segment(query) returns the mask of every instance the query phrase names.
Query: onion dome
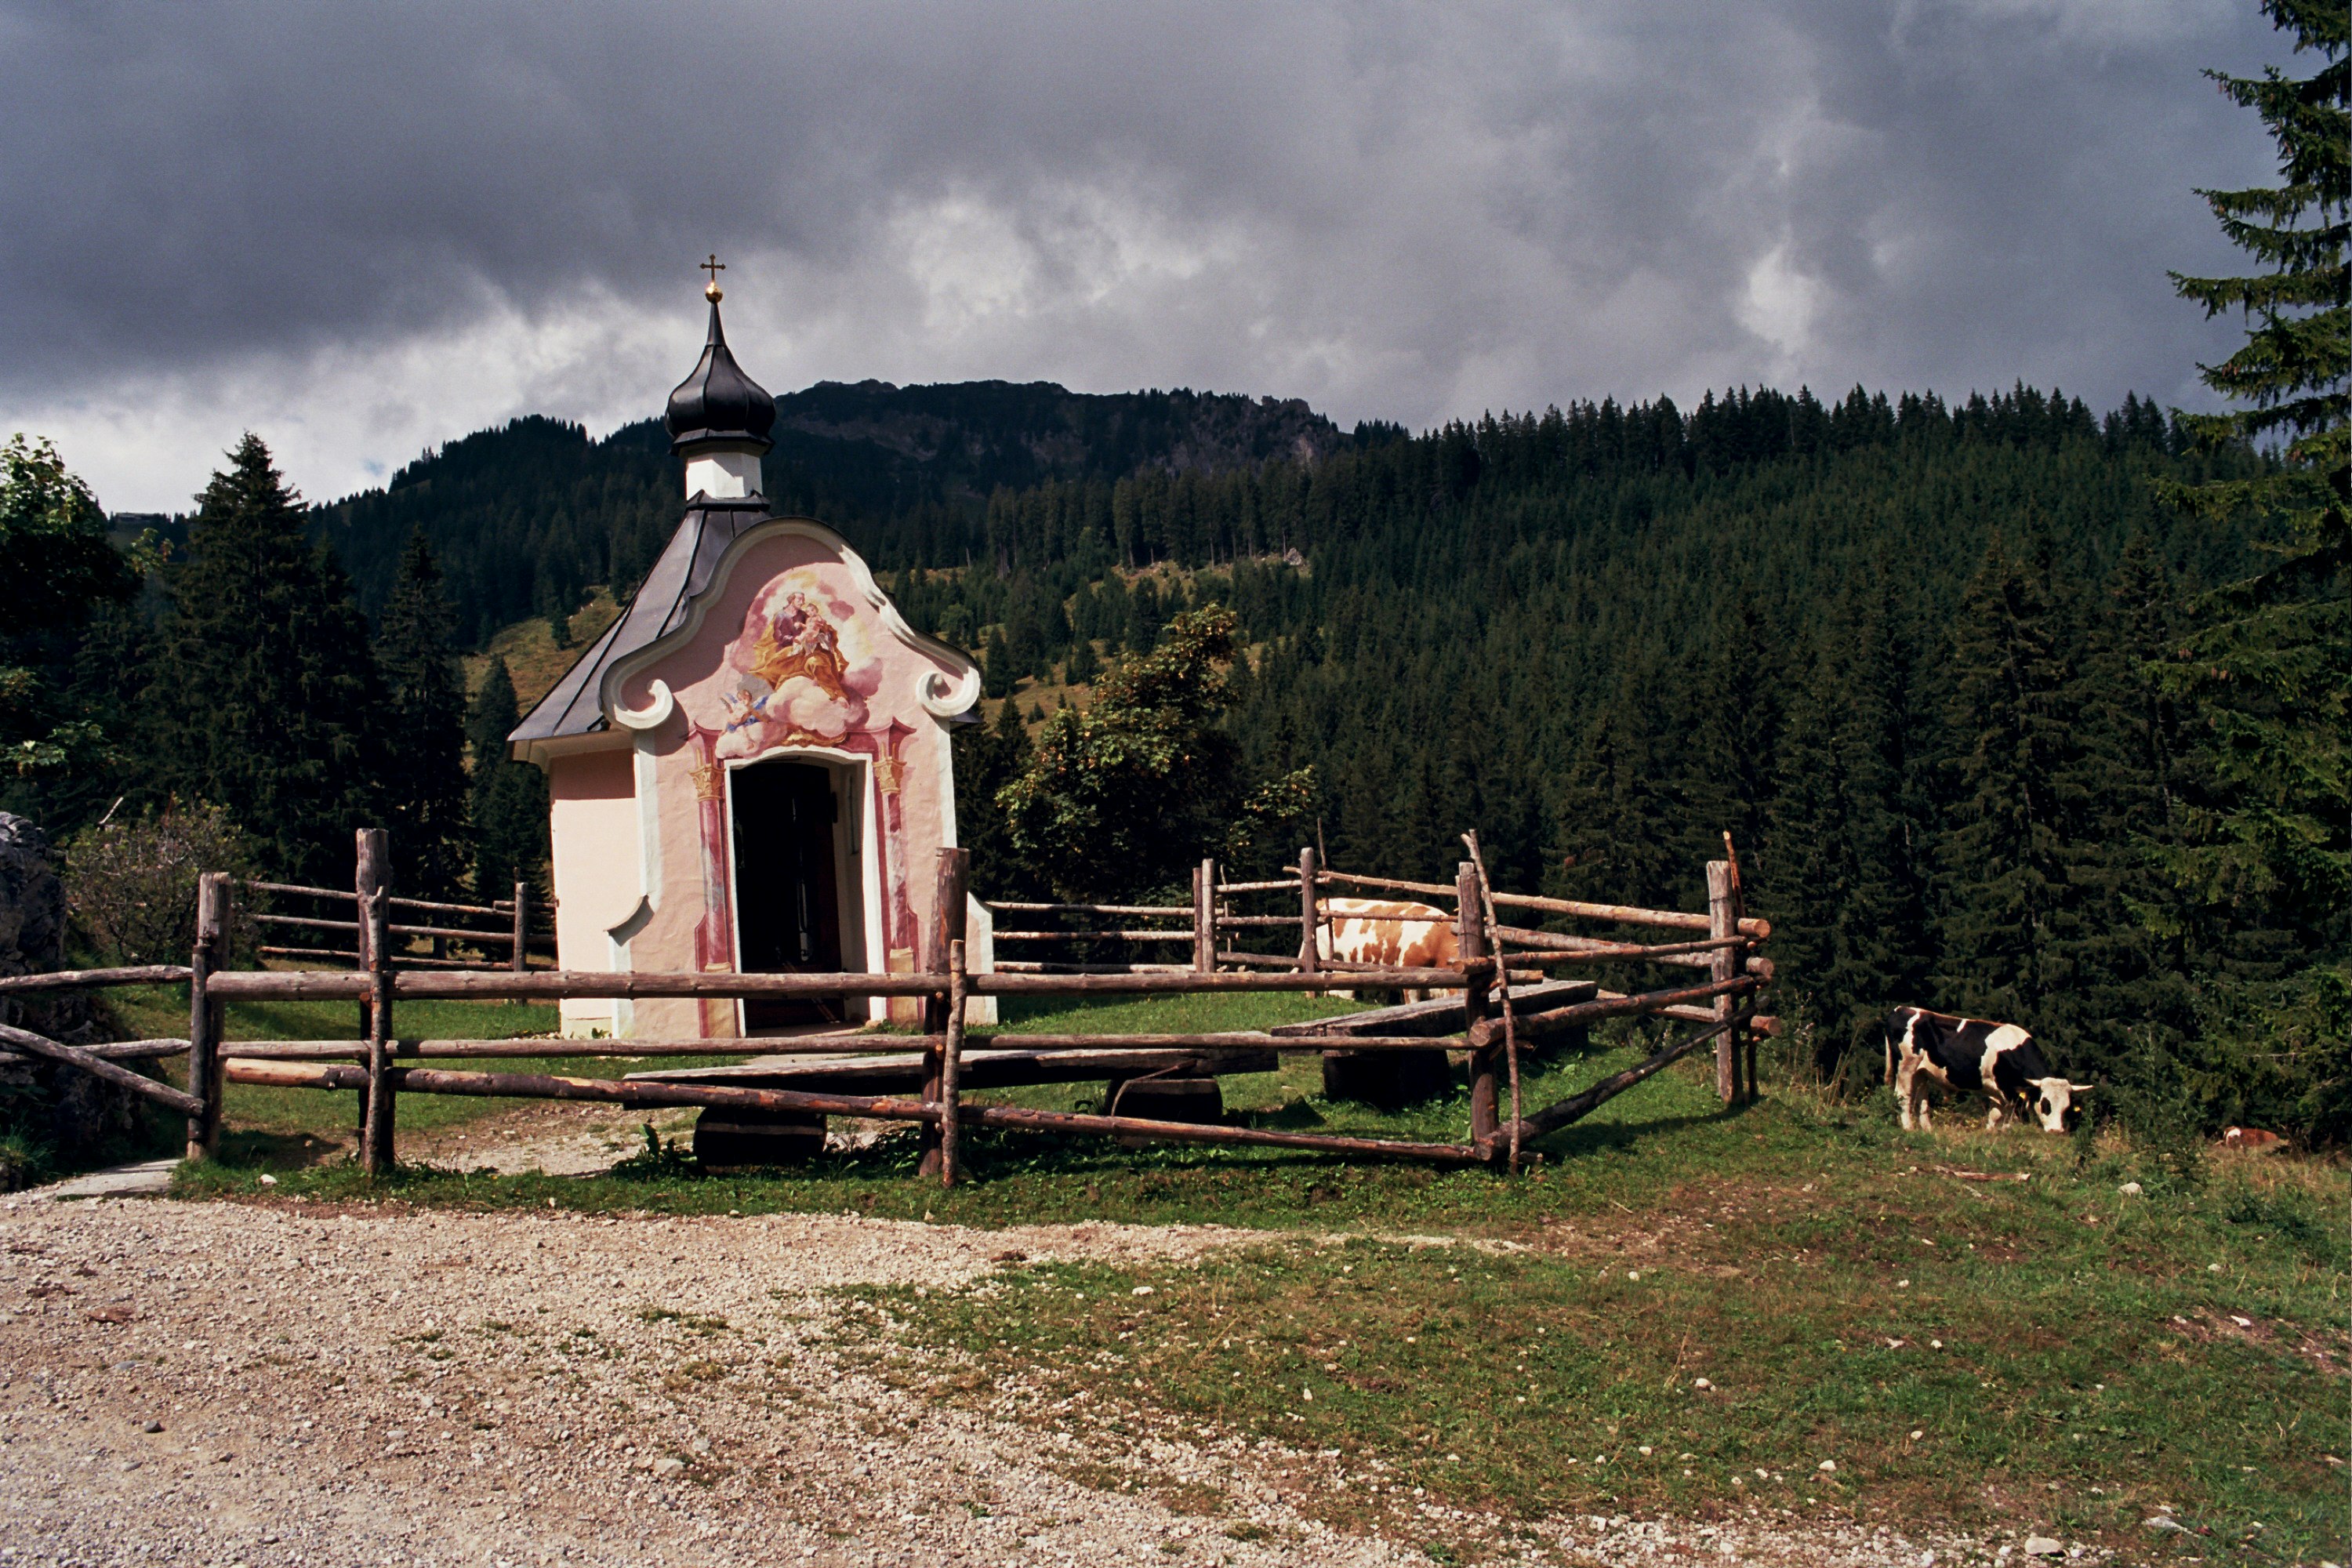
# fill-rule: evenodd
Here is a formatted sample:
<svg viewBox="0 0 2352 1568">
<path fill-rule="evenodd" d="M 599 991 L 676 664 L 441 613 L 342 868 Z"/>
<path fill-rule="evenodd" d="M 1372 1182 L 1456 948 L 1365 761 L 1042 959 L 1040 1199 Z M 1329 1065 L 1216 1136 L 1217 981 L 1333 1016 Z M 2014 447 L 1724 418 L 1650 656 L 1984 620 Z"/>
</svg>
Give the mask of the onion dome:
<svg viewBox="0 0 2352 1568">
<path fill-rule="evenodd" d="M 665 421 L 674 453 L 720 443 L 735 448 L 763 453 L 772 444 L 769 435 L 775 417 L 774 398 L 740 369 L 725 342 L 719 310 L 721 292 L 714 280 L 705 290 L 710 305 L 706 347 L 693 372 L 670 393 Z"/>
</svg>

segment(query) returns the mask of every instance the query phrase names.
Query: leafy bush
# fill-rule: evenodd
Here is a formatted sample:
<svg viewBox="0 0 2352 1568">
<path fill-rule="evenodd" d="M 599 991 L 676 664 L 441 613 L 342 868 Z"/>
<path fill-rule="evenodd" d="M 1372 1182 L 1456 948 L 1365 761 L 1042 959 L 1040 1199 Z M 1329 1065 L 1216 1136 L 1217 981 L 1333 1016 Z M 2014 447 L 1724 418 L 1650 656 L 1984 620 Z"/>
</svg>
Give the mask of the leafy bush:
<svg viewBox="0 0 2352 1568">
<path fill-rule="evenodd" d="M 183 806 L 174 803 L 158 813 L 102 823 L 74 837 L 65 847 L 63 868 L 73 929 L 96 958 L 109 964 L 184 963 L 194 944 L 197 883 L 201 874 L 211 869 L 248 875 L 251 859 L 245 836 L 222 809 L 212 805 Z M 233 945 L 245 946 L 240 932 L 231 931 Z"/>
</svg>

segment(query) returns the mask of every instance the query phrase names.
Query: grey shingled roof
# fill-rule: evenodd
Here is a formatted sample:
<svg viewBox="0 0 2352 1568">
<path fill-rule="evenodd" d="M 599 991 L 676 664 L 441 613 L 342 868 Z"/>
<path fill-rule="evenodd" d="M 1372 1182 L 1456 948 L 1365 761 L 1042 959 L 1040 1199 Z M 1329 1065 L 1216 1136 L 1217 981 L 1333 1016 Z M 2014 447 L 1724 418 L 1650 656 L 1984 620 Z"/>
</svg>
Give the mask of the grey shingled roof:
<svg viewBox="0 0 2352 1568">
<path fill-rule="evenodd" d="M 532 742 L 599 731 L 608 727 L 598 700 L 603 676 L 614 663 L 651 645 L 685 624 L 692 601 L 708 587 L 717 563 L 736 537 L 771 517 L 770 505 L 762 496 L 720 500 L 698 496 L 663 552 L 617 620 L 586 651 L 508 737 L 511 754 L 519 755 Z"/>
</svg>

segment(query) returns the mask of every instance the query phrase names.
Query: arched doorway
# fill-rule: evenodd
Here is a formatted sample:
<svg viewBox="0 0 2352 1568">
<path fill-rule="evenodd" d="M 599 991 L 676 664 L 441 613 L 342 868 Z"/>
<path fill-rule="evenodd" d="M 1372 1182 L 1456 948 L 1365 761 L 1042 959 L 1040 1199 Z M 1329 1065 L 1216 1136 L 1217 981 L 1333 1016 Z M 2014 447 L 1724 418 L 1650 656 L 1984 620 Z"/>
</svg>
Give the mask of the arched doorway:
<svg viewBox="0 0 2352 1568">
<path fill-rule="evenodd" d="M 864 969 L 857 835 L 856 767 L 810 760 L 772 759 L 729 770 L 738 969 L 742 973 L 838 973 Z M 742 1030 L 751 1036 L 848 1022 L 851 1004 L 838 996 L 810 999 L 750 999 L 742 1006 Z"/>
</svg>

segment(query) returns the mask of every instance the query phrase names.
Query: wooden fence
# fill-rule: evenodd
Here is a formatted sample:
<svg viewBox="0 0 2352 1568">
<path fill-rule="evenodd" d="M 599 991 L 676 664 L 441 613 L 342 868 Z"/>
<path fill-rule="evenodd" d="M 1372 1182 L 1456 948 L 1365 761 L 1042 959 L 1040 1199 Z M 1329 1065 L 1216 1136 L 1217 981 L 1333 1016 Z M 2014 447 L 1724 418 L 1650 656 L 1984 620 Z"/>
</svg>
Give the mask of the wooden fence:
<svg viewBox="0 0 2352 1568">
<path fill-rule="evenodd" d="M 189 1159 L 215 1150 L 226 1083 L 357 1092 L 362 1166 L 381 1173 L 394 1163 L 394 1110 L 400 1093 L 508 1096 L 911 1121 L 922 1130 L 921 1173 L 950 1185 L 961 1173 L 961 1131 L 967 1126 L 1306 1150 L 1341 1155 L 1518 1166 L 1524 1142 L 1565 1125 L 1708 1042 L 1717 1043 L 1717 1089 L 1727 1105 L 1754 1090 L 1753 1034 L 1770 1026 L 1754 1008 L 1772 967 L 1758 950 L 1770 928 L 1744 913 L 1735 858 L 1709 862 L 1706 912 L 1657 910 L 1496 892 L 1487 885 L 1474 834 L 1454 886 L 1330 872 L 1303 850 L 1296 879 L 1219 883 L 1213 861 L 1196 868 L 1192 906 L 995 902 L 992 912 L 1124 921 L 1186 919 L 1189 930 L 1125 924 L 995 932 L 996 942 L 1189 942 L 1189 964 L 1004 963 L 973 973 L 965 955 L 966 851 L 942 849 L 938 868 L 940 922 L 923 972 L 909 973 L 611 973 L 526 968 L 528 891 L 497 906 L 436 905 L 389 896 L 383 831 L 361 831 L 353 904 L 352 970 L 227 969 L 225 937 L 235 883 L 219 872 L 200 879 L 196 941 L 190 964 L 70 972 L 0 980 L 0 993 L 185 980 L 191 996 L 188 1037 L 82 1048 L 0 1026 L 0 1046 L 67 1062 L 185 1116 Z M 1037 1110 L 965 1100 L 966 1001 L 974 996 L 1318 992 L 1345 986 L 1433 992 L 1442 1000 L 1396 1010 L 1416 1026 L 1372 1034 L 1385 1013 L 1263 1030 L 1139 1035 L 997 1033 L 982 1055 L 1067 1053 L 1079 1077 L 1177 1071 L 1189 1063 L 1315 1051 L 1372 1060 L 1454 1050 L 1466 1056 L 1470 1091 L 1465 1141 L 1440 1142 Z M 920 1053 L 921 1092 L 916 1097 L 424 1068 L 416 1060 L 742 1054 L 755 1043 L 733 1037 L 538 1041 L 399 1038 L 394 1018 L 404 999 L 917 997 L 924 1005 L 921 1034 L 832 1033 L 790 1037 L 793 1055 Z M 1318 951 L 1324 889 L 1339 885 L 1452 900 L 1456 961 L 1440 968 L 1338 963 Z M 1650 1015 L 1703 1026 L 1631 1068 L 1544 1108 L 1521 1106 L 1521 1054 L 1603 1018 Z M 359 1004 L 362 1039 L 241 1042 L 226 1037 L 226 1005 L 234 1000 L 345 998 Z M 1706 972 L 1672 984 L 1629 992 L 1538 984 L 1553 969 L 1590 965 L 1661 965 Z M 1504 910 L 1689 934 L 1656 943 L 1591 938 L 1501 922 Z M 404 950 L 394 937 L 488 945 L 509 934 L 509 963 L 495 970 Z M 394 908 L 456 915 L 511 914 L 509 933 L 391 922 Z M 1296 929 L 1299 946 L 1288 956 L 1221 946 L 1221 932 Z M 187 1057 L 185 1091 L 129 1069 L 122 1059 Z M 1297 915 L 1236 914 L 1231 900 L 1271 892 L 1297 898 Z M 259 883 L 259 892 L 325 894 L 323 889 Z"/>
<path fill-rule="evenodd" d="M 411 950 L 420 939 L 429 943 L 429 952 L 401 952 L 398 961 L 406 965 L 472 969 L 486 966 L 480 960 L 454 955 L 470 947 L 486 959 L 502 952 L 508 967 L 519 971 L 530 967 L 530 943 L 540 940 L 552 955 L 553 931 L 533 931 L 533 915 L 539 911 L 528 882 L 517 881 L 511 898 L 483 905 L 387 897 L 392 911 L 415 911 L 425 919 L 415 923 L 386 923 L 385 935 Z M 260 945 L 257 952 L 265 958 L 335 960 L 360 965 L 364 963 L 361 908 L 371 894 L 365 886 L 346 889 L 247 879 L 239 888 L 277 900 L 291 899 L 331 907 L 352 919 L 260 910 L 249 913 L 246 920 L 261 928 L 321 934 L 321 941 L 348 937 L 351 946 Z"/>
</svg>

